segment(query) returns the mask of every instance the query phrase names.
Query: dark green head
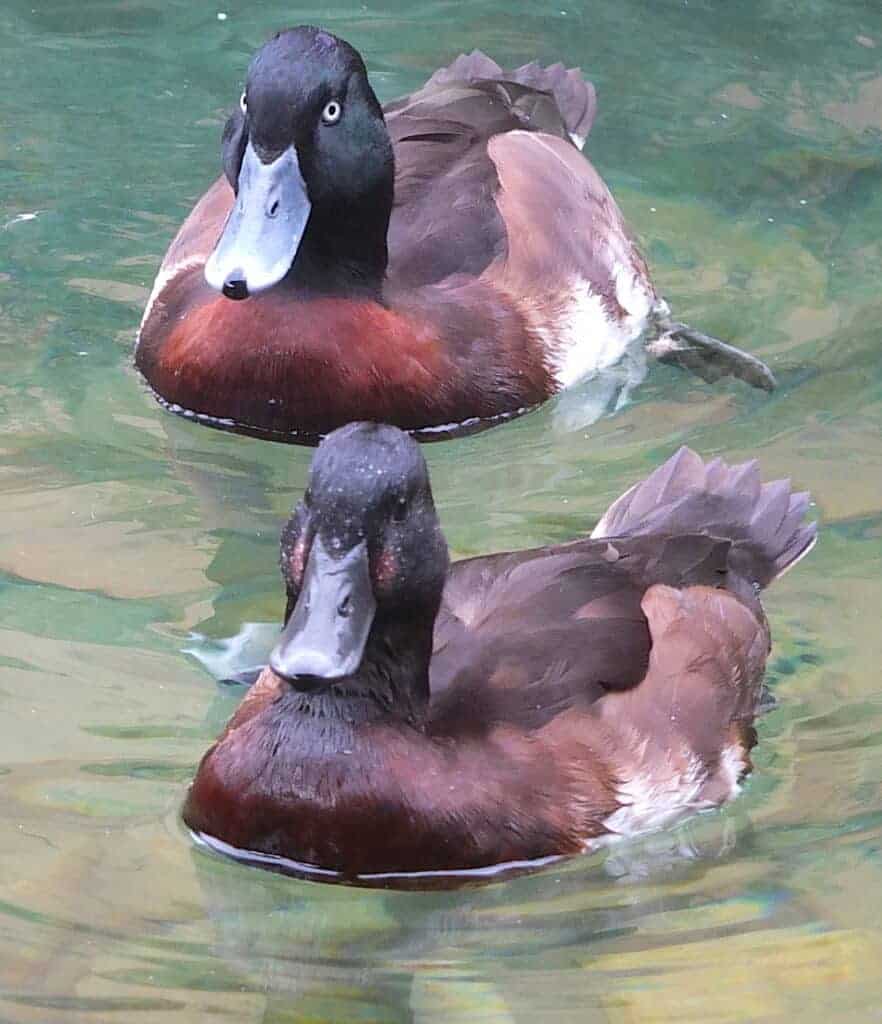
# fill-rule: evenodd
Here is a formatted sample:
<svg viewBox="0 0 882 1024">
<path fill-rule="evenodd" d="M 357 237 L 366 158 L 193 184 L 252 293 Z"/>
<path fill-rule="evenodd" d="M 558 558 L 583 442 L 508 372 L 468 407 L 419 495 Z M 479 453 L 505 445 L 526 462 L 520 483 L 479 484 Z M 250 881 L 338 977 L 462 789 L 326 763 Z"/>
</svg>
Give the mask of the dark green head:
<svg viewBox="0 0 882 1024">
<path fill-rule="evenodd" d="M 376 287 L 386 268 L 386 234 L 392 199 L 394 168 L 392 148 L 379 103 L 369 83 L 362 58 L 349 44 L 322 30 L 303 25 L 280 33 L 267 42 L 252 59 L 238 109 L 225 126 L 222 146 L 224 171 L 236 194 L 236 202 L 219 241 L 204 269 L 207 282 L 231 298 L 244 298 L 274 286 L 290 274 L 305 287 L 331 287 L 343 283 Z"/>
</svg>

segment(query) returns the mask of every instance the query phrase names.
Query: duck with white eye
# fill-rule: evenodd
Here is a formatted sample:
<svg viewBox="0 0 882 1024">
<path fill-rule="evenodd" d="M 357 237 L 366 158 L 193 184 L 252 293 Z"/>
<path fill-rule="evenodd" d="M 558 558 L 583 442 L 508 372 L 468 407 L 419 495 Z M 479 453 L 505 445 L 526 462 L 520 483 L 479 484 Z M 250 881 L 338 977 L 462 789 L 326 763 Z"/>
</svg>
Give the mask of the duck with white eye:
<svg viewBox="0 0 882 1024">
<path fill-rule="evenodd" d="M 647 354 L 712 380 L 730 374 L 770 391 L 775 377 L 758 359 L 673 320 L 606 184 L 580 151 L 596 111 L 593 87 L 577 69 L 532 64 L 506 71 L 477 51 L 436 72 L 417 93 L 380 106 L 361 57 L 348 43 L 312 26 L 300 26 L 277 34 L 255 53 L 236 109 L 223 130 L 221 178 L 206 192 L 182 226 L 163 261 L 139 330 L 135 362 L 165 407 L 200 423 L 291 443 L 311 443 L 347 421 L 389 421 L 427 440 L 493 427 L 583 383 L 587 386 L 559 415 L 567 427 L 587 424 L 605 409 L 621 405 L 646 373 Z"/>
<path fill-rule="evenodd" d="M 288 145 L 273 161 L 266 163 L 258 157 L 253 141 L 249 140 L 246 146 L 239 175 L 236 201 L 219 242 L 205 265 L 205 281 L 231 299 L 262 292 L 276 284 L 287 273 L 299 249 L 311 212 L 306 183 L 301 173 L 296 147 Z M 343 103 L 333 97 L 325 103 L 319 116 L 322 126 L 331 127 L 339 123 L 343 115 Z M 240 109 L 244 115 L 248 109 L 247 91 L 240 96 Z"/>
</svg>

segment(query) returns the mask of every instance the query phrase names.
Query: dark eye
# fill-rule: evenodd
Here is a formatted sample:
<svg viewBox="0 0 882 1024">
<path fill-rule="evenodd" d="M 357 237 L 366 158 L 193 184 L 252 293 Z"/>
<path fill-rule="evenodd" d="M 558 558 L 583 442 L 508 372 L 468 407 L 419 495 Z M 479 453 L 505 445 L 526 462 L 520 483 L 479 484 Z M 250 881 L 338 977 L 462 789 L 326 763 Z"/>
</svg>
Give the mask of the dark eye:
<svg viewBox="0 0 882 1024">
<path fill-rule="evenodd" d="M 395 502 L 392 513 L 392 518 L 394 522 L 403 522 L 406 517 L 407 511 L 407 501 L 404 497 L 400 497 Z"/>
<path fill-rule="evenodd" d="M 342 105 L 336 100 L 331 100 L 324 107 L 321 114 L 321 118 L 324 124 L 329 125 L 335 124 L 339 121 L 342 114 Z"/>
<path fill-rule="evenodd" d="M 303 498 L 303 503 L 305 507 L 310 508 L 312 501 L 312 495 L 311 488 L 307 487 L 304 493 Z"/>
<path fill-rule="evenodd" d="M 246 94 L 244 91 L 241 95 L 239 103 L 241 111 L 245 113 L 247 109 L 247 99 Z"/>
</svg>

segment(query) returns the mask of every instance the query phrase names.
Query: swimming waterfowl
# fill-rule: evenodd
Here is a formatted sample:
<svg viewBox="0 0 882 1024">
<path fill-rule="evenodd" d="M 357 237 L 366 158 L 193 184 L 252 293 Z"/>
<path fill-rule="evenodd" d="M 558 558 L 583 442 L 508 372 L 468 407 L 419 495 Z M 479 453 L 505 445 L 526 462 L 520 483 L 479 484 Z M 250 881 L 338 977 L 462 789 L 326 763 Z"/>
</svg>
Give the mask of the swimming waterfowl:
<svg viewBox="0 0 882 1024">
<path fill-rule="evenodd" d="M 470 871 L 589 850 L 613 838 L 650 830 L 733 797 L 749 768 L 755 715 L 771 636 L 757 594 L 809 551 L 817 528 L 802 522 L 809 498 L 780 480 L 762 485 L 756 462 L 731 467 L 683 449 L 612 504 L 590 536 L 566 544 L 449 562 L 422 453 L 414 440 L 394 427 L 360 423 L 340 428 L 321 443 L 313 459 L 307 489 L 281 536 L 281 568 L 287 599 L 283 631 L 267 666 L 199 767 L 183 808 L 184 821 L 205 843 L 249 861 L 306 865 L 344 880 L 368 883 L 416 874 Z"/>
<path fill-rule="evenodd" d="M 580 151 L 595 116 L 595 91 L 577 70 L 531 64 L 506 72 L 479 50 L 436 72 L 418 92 L 380 108 L 361 57 L 348 43 L 318 28 L 299 27 L 275 35 L 252 59 L 243 96 L 223 132 L 223 175 L 200 199 L 166 253 L 141 323 L 135 362 L 160 401 L 171 410 L 211 425 L 271 439 L 309 443 L 346 422 L 361 419 L 388 422 L 429 437 L 511 417 L 619 361 L 642 338 L 659 358 L 694 369 L 710 380 L 729 372 L 770 390 L 775 379 L 759 360 L 672 320 L 609 190 Z"/>
</svg>

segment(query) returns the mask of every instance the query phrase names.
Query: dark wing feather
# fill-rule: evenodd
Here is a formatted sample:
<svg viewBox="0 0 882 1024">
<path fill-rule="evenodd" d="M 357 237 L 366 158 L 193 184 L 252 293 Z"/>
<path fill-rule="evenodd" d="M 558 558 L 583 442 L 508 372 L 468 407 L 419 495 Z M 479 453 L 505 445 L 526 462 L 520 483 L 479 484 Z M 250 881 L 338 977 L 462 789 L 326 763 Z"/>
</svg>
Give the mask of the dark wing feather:
<svg viewBox="0 0 882 1024">
<path fill-rule="evenodd" d="M 730 582 L 727 561 L 732 542 L 698 534 L 671 537 L 640 536 L 611 541 L 584 540 L 560 546 L 465 560 L 452 567 L 435 627 L 435 648 L 431 668 L 431 731 L 441 734 L 484 730 L 502 722 L 529 729 L 540 728 L 558 713 L 576 706 L 586 707 L 608 692 L 631 689 L 644 680 L 652 645 L 642 601 L 652 585 L 724 587 Z M 755 605 L 754 594 L 739 595 L 749 606 Z"/>
<path fill-rule="evenodd" d="M 454 274 L 478 275 L 507 251 L 506 231 L 494 200 L 498 187 L 497 171 L 487 152 L 486 141 L 495 134 L 520 127 L 520 123 L 502 99 L 487 90 L 454 84 L 432 93 L 425 90 L 394 111 L 387 113 L 387 126 L 393 141 L 396 168 L 395 197 L 388 235 L 390 285 L 408 288 L 436 283 Z"/>
<path fill-rule="evenodd" d="M 561 548 L 477 558 L 453 565 L 435 629 L 435 649 L 431 669 L 432 699 L 430 729 L 438 734 L 487 729 L 502 722 L 528 729 L 540 728 L 552 717 L 573 706 L 588 706 L 609 689 L 627 688 L 640 682 L 646 672 L 650 643 L 646 620 L 639 606 L 645 589 L 629 572 L 604 559 L 605 545 L 588 543 Z"/>
<path fill-rule="evenodd" d="M 561 66 L 549 70 L 530 66 L 517 72 L 524 81 L 507 79 L 494 63 L 477 52 L 438 72 L 419 92 L 388 104 L 383 110 L 394 148 L 396 165 L 395 200 L 388 235 L 390 259 L 389 276 L 391 287 L 416 287 L 435 283 L 455 274 L 478 276 L 494 261 L 507 255 L 507 231 L 495 201 L 500 184 L 495 164 L 488 154 L 487 143 L 493 137 L 517 130 L 536 132 L 568 140 L 572 133 L 552 84 L 565 92 L 574 86 Z M 574 121 L 583 125 L 590 103 L 584 90 Z M 547 70 L 549 89 L 542 88 Z"/>
</svg>

